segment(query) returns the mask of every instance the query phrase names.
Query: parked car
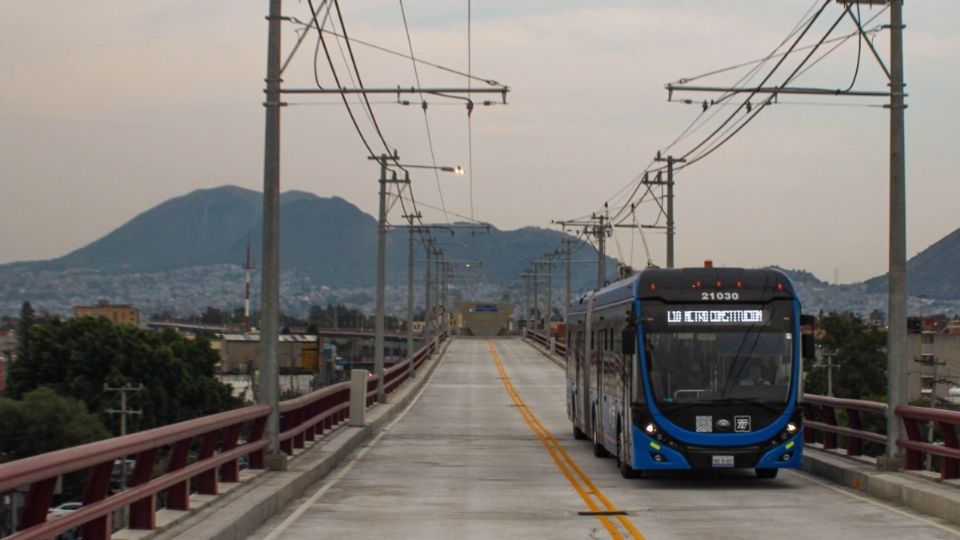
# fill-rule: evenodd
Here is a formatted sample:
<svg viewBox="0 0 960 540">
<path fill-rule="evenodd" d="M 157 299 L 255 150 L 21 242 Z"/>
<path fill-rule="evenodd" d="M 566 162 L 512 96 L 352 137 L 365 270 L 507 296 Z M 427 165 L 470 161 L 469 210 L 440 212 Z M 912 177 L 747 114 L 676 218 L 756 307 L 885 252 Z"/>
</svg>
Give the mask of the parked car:
<svg viewBox="0 0 960 540">
<path fill-rule="evenodd" d="M 48 516 L 53 518 L 61 516 L 72 512 L 77 510 L 82 507 L 83 503 L 78 501 L 73 501 L 64 503 L 57 507 L 49 509 Z"/>
</svg>

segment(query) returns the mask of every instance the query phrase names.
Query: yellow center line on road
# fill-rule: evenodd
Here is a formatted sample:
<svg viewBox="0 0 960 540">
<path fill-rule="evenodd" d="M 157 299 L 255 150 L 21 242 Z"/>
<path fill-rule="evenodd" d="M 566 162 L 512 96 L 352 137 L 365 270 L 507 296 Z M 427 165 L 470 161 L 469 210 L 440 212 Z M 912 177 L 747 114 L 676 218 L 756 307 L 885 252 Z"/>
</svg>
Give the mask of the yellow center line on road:
<svg viewBox="0 0 960 540">
<path fill-rule="evenodd" d="M 576 464 L 564 448 L 527 406 L 516 390 L 507 374 L 502 361 L 491 340 L 487 340 L 487 346 L 493 358 L 506 391 L 524 420 L 540 441 L 571 485 L 580 496 L 591 512 L 597 513 L 598 518 L 614 539 L 624 538 L 614 522 L 601 512 L 618 512 L 617 508 Z M 642 540 L 644 537 L 629 519 L 623 515 L 617 515 L 617 520 L 633 539 Z M 596 503 L 595 498 L 603 505 L 603 509 Z"/>
</svg>

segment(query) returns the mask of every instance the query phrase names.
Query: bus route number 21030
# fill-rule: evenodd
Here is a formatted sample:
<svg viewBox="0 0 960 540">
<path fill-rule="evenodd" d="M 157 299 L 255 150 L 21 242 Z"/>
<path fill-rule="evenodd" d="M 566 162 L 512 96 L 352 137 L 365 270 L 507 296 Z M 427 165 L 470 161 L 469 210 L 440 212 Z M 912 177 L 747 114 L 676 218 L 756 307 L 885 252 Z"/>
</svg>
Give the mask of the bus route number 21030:
<svg viewBox="0 0 960 540">
<path fill-rule="evenodd" d="M 701 292 L 701 301 L 735 301 L 740 299 L 740 294 L 737 292 Z"/>
</svg>

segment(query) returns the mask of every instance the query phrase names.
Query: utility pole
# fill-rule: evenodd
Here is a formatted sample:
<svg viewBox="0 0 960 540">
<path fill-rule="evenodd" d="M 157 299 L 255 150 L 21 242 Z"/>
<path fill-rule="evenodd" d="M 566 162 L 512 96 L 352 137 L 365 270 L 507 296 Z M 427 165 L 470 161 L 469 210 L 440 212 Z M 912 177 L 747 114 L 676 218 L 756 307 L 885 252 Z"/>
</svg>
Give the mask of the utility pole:
<svg viewBox="0 0 960 540">
<path fill-rule="evenodd" d="M 539 294 L 539 267 L 535 262 L 533 265 L 533 303 L 534 325 L 535 327 L 539 326 L 540 315 Z"/>
<path fill-rule="evenodd" d="M 442 327 L 444 331 L 449 331 L 449 324 L 448 293 L 449 280 L 452 269 L 450 268 L 451 262 L 445 262 L 443 269 L 444 269 L 442 283 L 442 300 L 441 304 L 443 308 L 443 314 Z"/>
<path fill-rule="evenodd" d="M 428 239 L 427 240 L 424 245 L 426 253 L 425 278 L 425 292 L 424 315 L 424 333 L 428 335 L 430 328 L 430 323 L 429 325 L 431 306 L 431 290 L 432 286 L 431 279 L 431 268 L 432 240 Z"/>
<path fill-rule="evenodd" d="M 127 385 L 120 387 L 111 387 L 106 383 L 104 383 L 104 392 L 119 392 L 121 399 L 121 409 L 107 409 L 105 412 L 112 415 L 116 414 L 120 415 L 120 437 L 127 435 L 127 415 L 142 415 L 143 411 L 139 409 L 136 410 L 128 409 L 128 400 L 127 396 L 128 392 L 140 392 L 145 389 L 142 383 L 137 386 L 131 386 Z M 126 458 L 125 455 L 121 460 L 121 489 L 126 489 L 126 477 L 127 473 Z"/>
<path fill-rule="evenodd" d="M 386 204 L 387 162 L 389 158 L 396 162 L 398 156 L 395 151 L 392 157 L 384 154 L 378 157 L 367 158 L 378 161 L 380 165 L 379 190 L 378 238 L 377 251 L 377 282 L 376 299 L 374 369 L 377 380 L 377 403 L 386 403 L 386 397 L 384 383 L 384 338 L 385 330 L 384 326 L 385 314 L 385 255 L 386 233 Z M 397 183 L 396 172 L 394 171 L 390 182 Z"/>
<path fill-rule="evenodd" d="M 244 311 L 243 332 L 248 335 L 251 331 L 250 305 L 251 291 L 251 271 L 254 267 L 251 258 L 251 249 L 248 237 L 248 242 L 246 248 L 246 253 L 245 262 L 243 268 L 245 271 L 245 288 Z"/>
<path fill-rule="evenodd" d="M 434 260 L 434 266 L 435 276 L 434 285 L 435 289 L 434 293 L 435 297 L 435 303 L 438 305 L 442 305 L 442 300 L 441 295 L 443 279 L 442 273 L 443 259 L 443 251 L 437 247 L 434 252 L 435 257 Z M 432 317 L 439 326 L 439 313 L 432 313 Z"/>
<path fill-rule="evenodd" d="M 837 350 L 827 349 L 822 350 L 818 349 L 817 353 L 822 356 L 821 362 L 825 359 L 825 363 L 821 363 L 819 367 L 824 367 L 827 371 L 827 396 L 833 397 L 833 380 L 832 373 L 835 368 L 839 369 L 839 365 L 833 363 L 833 360 L 839 352 Z"/>
<path fill-rule="evenodd" d="M 565 321 L 567 317 L 571 303 L 571 258 L 573 246 L 577 241 L 572 239 L 563 239 L 562 241 L 565 246 L 563 251 L 565 255 L 565 303 L 563 312 Z"/>
<path fill-rule="evenodd" d="M 404 216 L 408 221 L 408 231 L 409 235 L 408 240 L 408 267 L 407 284 L 408 292 L 407 315 L 407 356 L 409 363 L 409 378 L 415 378 L 416 372 L 413 358 L 414 354 L 413 335 L 414 311 L 414 294 L 413 285 L 414 281 L 413 277 L 414 267 L 414 235 L 415 229 L 413 225 L 414 220 L 418 220 L 422 217 L 419 212 Z M 408 175 L 406 181 L 409 182 Z"/>
<path fill-rule="evenodd" d="M 267 450 L 267 466 L 272 470 L 285 469 L 286 461 L 279 448 L 279 388 L 277 358 L 279 331 L 279 246 L 280 132 L 281 84 L 281 0 L 270 0 L 268 20 L 268 47 L 265 112 L 265 142 L 263 208 L 263 247 L 262 252 L 259 381 L 258 395 L 260 403 L 269 405 L 271 410 L 266 427 L 266 436 L 270 441 Z"/>
<path fill-rule="evenodd" d="M 666 248 L 667 268 L 674 268 L 674 243 L 675 227 L 673 201 L 674 201 L 674 187 L 673 172 L 675 163 L 685 163 L 686 159 L 677 159 L 670 155 L 663 159 L 659 151 L 654 161 L 667 163 L 667 176 L 666 185 L 667 191 L 666 198 L 667 206 L 666 210 L 667 226 L 667 244 Z"/>
<path fill-rule="evenodd" d="M 552 259 L 549 255 L 546 268 L 547 270 L 546 291 L 545 304 L 546 309 L 545 320 L 545 332 L 549 338 L 552 334 L 552 278 L 553 264 Z"/>
<path fill-rule="evenodd" d="M 528 276 L 524 275 L 522 277 L 524 281 L 524 311 L 525 329 L 530 331 L 530 301 L 531 297 L 530 280 Z"/>
<path fill-rule="evenodd" d="M 597 290 L 604 288 L 606 272 L 605 271 L 605 252 L 607 229 L 605 222 L 606 215 L 594 216 L 600 222 L 595 228 L 595 232 L 598 242 L 598 271 Z"/>
<path fill-rule="evenodd" d="M 936 334 L 934 331 L 930 331 L 922 330 L 922 313 L 921 311 L 920 357 L 913 360 L 922 365 L 921 370 L 921 394 L 929 397 L 931 408 L 937 408 L 937 385 L 938 381 L 937 368 L 946 364 L 944 360 L 937 359 L 933 351 L 934 342 Z M 928 437 L 927 441 L 932 443 L 933 437 L 934 422 L 928 422 Z M 932 471 L 932 455 L 927 455 L 927 469 Z"/>
<path fill-rule="evenodd" d="M 606 273 L 605 268 L 605 261 L 606 237 L 611 231 L 611 226 L 605 214 L 593 214 L 589 220 L 579 221 L 553 221 L 553 223 L 561 225 L 564 230 L 568 227 L 578 226 L 583 227 L 583 233 L 586 235 L 591 235 L 596 237 L 597 243 L 598 259 L 597 264 L 597 288 L 598 290 L 604 286 Z"/>
<path fill-rule="evenodd" d="M 750 92 L 754 94 L 772 94 L 763 103 L 763 107 L 779 94 L 804 94 L 811 95 L 888 97 L 890 113 L 889 156 L 889 229 L 888 312 L 889 324 L 887 336 L 887 405 L 886 430 L 887 438 L 883 468 L 894 469 L 902 467 L 903 457 L 897 441 L 906 438 L 902 424 L 895 411 L 898 406 L 907 403 L 906 360 L 907 309 L 906 292 L 905 157 L 904 131 L 905 89 L 903 73 L 903 0 L 836 0 L 858 27 L 859 38 L 870 50 L 889 80 L 889 91 L 848 91 L 826 88 L 798 88 L 785 86 L 734 88 L 695 86 L 669 83 L 666 87 L 670 96 L 679 91 L 736 92 Z M 861 22 L 851 11 L 851 5 L 856 4 L 890 5 L 890 69 L 885 66 L 864 31 Z"/>
<path fill-rule="evenodd" d="M 106 383 L 104 383 L 104 392 L 116 392 L 120 393 L 121 399 L 121 409 L 106 409 L 107 414 L 119 414 L 121 422 L 120 436 L 125 436 L 127 433 L 127 415 L 142 415 L 143 411 L 139 410 L 128 409 L 128 403 L 127 392 L 139 392 L 144 390 L 143 383 L 136 386 L 111 387 Z"/>
<path fill-rule="evenodd" d="M 889 467 L 899 467 L 902 455 L 896 442 L 903 437 L 903 425 L 895 411 L 898 406 L 907 403 L 907 394 L 905 370 L 906 352 L 906 241 L 904 116 L 903 39 L 902 0 L 889 0 L 891 37 L 890 46 L 890 181 L 889 265 L 888 300 L 889 323 L 887 344 L 888 398 L 886 459 Z"/>
</svg>

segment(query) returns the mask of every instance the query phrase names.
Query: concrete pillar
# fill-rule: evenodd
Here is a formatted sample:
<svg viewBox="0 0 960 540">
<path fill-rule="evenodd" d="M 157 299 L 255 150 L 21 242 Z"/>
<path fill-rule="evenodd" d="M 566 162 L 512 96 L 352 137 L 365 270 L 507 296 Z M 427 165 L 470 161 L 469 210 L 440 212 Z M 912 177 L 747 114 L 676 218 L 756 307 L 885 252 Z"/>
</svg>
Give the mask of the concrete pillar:
<svg viewBox="0 0 960 540">
<path fill-rule="evenodd" d="M 355 369 L 351 371 L 350 386 L 350 426 L 357 427 L 365 426 L 366 397 L 369 372 L 361 369 Z"/>
</svg>

